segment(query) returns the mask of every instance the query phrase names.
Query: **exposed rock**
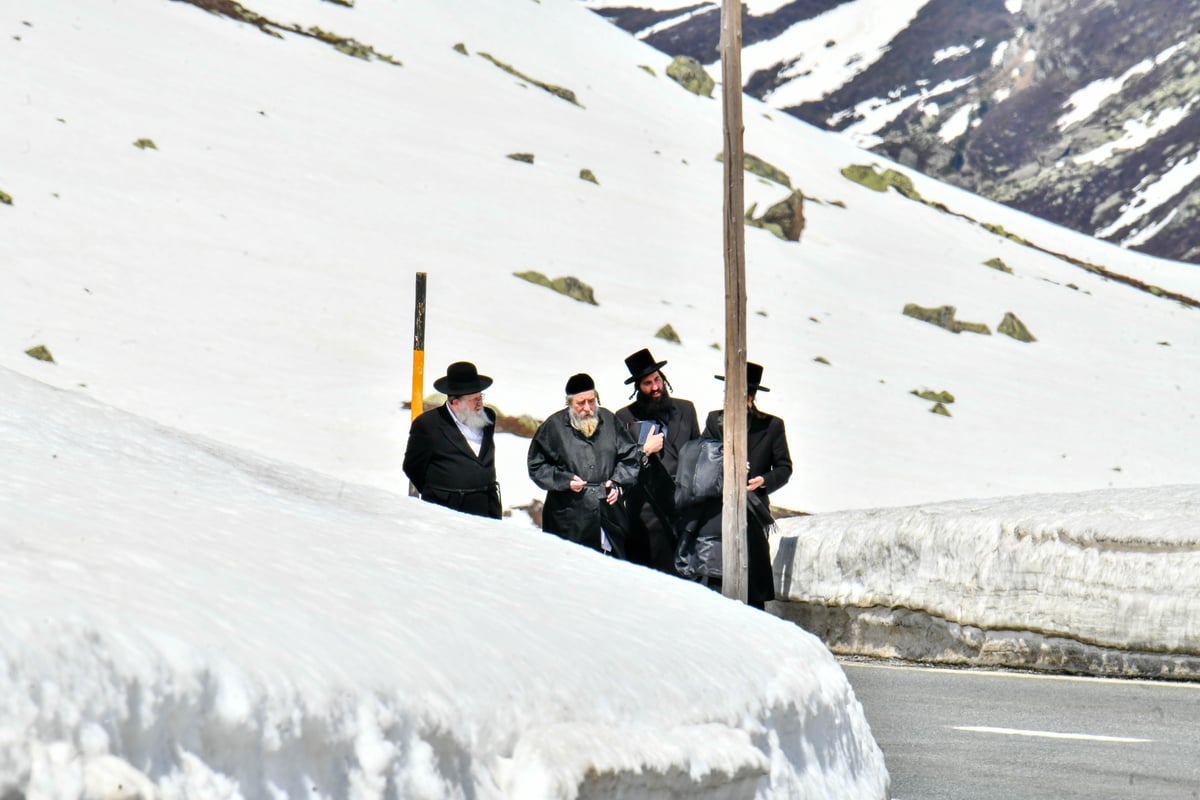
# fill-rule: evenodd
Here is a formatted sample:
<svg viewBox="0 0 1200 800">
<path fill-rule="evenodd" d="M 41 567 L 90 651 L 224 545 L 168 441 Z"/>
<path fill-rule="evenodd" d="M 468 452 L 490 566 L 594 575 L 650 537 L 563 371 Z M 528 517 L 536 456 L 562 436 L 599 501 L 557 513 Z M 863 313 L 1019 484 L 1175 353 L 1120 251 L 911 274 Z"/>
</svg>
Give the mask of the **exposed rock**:
<svg viewBox="0 0 1200 800">
<path fill-rule="evenodd" d="M 572 90 L 535 79 L 522 73 L 510 65 L 499 60 L 487 52 L 478 52 L 479 56 L 489 61 L 502 70 L 557 97 L 582 108 L 582 104 L 578 102 L 575 94 Z"/>
<path fill-rule="evenodd" d="M 934 405 L 929 412 L 949 417 L 953 416 L 951 414 L 944 404 L 940 403 L 934 403 Z"/>
<path fill-rule="evenodd" d="M 753 204 L 747 212 L 746 224 L 767 230 L 785 241 L 799 241 L 805 226 L 805 218 L 803 209 L 804 195 L 801 190 L 794 190 L 787 198 L 771 206 L 761 218 L 754 218 L 753 213 L 756 207 Z"/>
<path fill-rule="evenodd" d="M 999 257 L 995 257 L 984 262 L 984 265 L 1009 274 L 1013 274 L 1013 270 L 1002 261 Z"/>
<path fill-rule="evenodd" d="M 591 169 L 584 168 L 579 171 L 579 178 L 593 183 L 599 185 L 598 181 Z"/>
<path fill-rule="evenodd" d="M 532 438 L 542 421 L 529 415 L 512 416 L 497 414 L 496 431 L 502 433 L 509 433 L 524 438 Z"/>
<path fill-rule="evenodd" d="M 873 150 L 908 167 L 1074 229 L 1159 256 L 1200 263 L 1200 182 L 1193 180 L 1132 215 L 1145 188 L 1165 185 L 1200 154 L 1200 139 L 1194 135 L 1200 111 L 1194 101 L 1200 89 L 1199 5 L 1193 0 L 1007 3 L 972 0 L 940 0 L 926 4 L 887 42 L 881 53 L 847 74 L 846 81 L 783 111 L 830 131 L 855 127 L 855 135 L 874 138 Z M 606 3 L 596 12 L 665 53 L 714 64 L 719 58 L 720 16 L 715 9 L 684 4 L 672 11 L 651 11 L 630 0 L 620 4 Z M 743 14 L 743 48 L 784 36 L 796 25 L 841 4 L 842 0 L 808 0 L 771 5 L 771 10 Z M 811 54 L 787 50 L 782 38 L 768 46 L 778 57 L 745 76 L 745 92 L 768 102 L 790 94 L 779 90 L 805 78 Z M 867 116 L 883 99 L 900 113 Z M 1097 84 L 1109 89 L 1079 103 L 1075 98 Z M 865 45 L 849 34 L 838 43 L 859 52 Z M 1154 134 L 1140 139 L 1135 133 L 1153 127 Z"/>
<path fill-rule="evenodd" d="M 530 504 L 523 506 L 514 506 L 513 511 L 523 511 L 527 513 L 532 523 L 535 527 L 540 529 L 542 526 L 542 520 L 544 504 L 541 500 L 533 499 Z"/>
<path fill-rule="evenodd" d="M 655 337 L 674 343 L 681 343 L 681 340 L 677 333 L 670 324 L 665 324 L 655 333 Z"/>
<path fill-rule="evenodd" d="M 459 53 L 463 55 L 469 55 L 469 51 L 464 44 L 460 42 L 455 44 L 452 49 Z"/>
<path fill-rule="evenodd" d="M 953 394 L 948 391 L 944 390 L 936 392 L 928 389 L 920 390 L 914 389 L 909 393 L 932 402 L 950 404 L 955 403 L 955 398 Z"/>
<path fill-rule="evenodd" d="M 889 188 L 893 188 L 907 198 L 923 202 L 925 201 L 914 186 L 911 179 L 905 175 L 889 168 L 879 172 L 874 166 L 864 165 L 851 165 L 840 170 L 843 176 L 852 181 L 878 192 L 885 192 Z"/>
<path fill-rule="evenodd" d="M 752 154 L 744 153 L 743 166 L 744 170 L 767 180 L 781 185 L 791 189 L 792 185 L 789 177 L 784 171 L 764 160 Z M 716 160 L 723 163 L 724 159 L 724 153 L 717 153 Z"/>
<path fill-rule="evenodd" d="M 153 149 L 157 150 L 157 147 L 154 141 L 148 138 L 139 138 L 132 144 L 139 149 Z"/>
<path fill-rule="evenodd" d="M 1033 342 L 1037 339 L 1032 335 L 1024 324 L 1016 315 L 1011 312 L 1007 312 L 998 327 L 998 332 L 1009 336 L 1019 341 L 1026 342 Z"/>
<path fill-rule="evenodd" d="M 911 303 L 904 306 L 903 313 L 908 316 L 933 324 L 955 333 L 959 333 L 965 331 L 987 335 L 991 335 L 991 331 L 986 324 L 955 320 L 956 307 L 950 305 L 928 308 Z"/>
<path fill-rule="evenodd" d="M 25 351 L 25 354 L 31 357 L 45 362 L 56 363 L 50 351 L 43 345 L 37 345 Z"/>
<path fill-rule="evenodd" d="M 551 279 L 537 271 L 530 270 L 523 272 L 513 272 L 514 276 L 551 289 L 579 301 L 598 306 L 592 287 L 577 278 L 570 276 L 564 276 Z"/>
<path fill-rule="evenodd" d="M 689 56 L 675 56 L 666 71 L 668 76 L 689 91 L 701 96 L 711 98 L 716 82 L 708 75 L 703 66 L 698 60 Z"/>
<path fill-rule="evenodd" d="M 277 38 L 283 38 L 281 32 L 289 32 L 321 41 L 348 55 L 365 60 L 375 59 L 401 67 L 403 63 L 389 55 L 375 51 L 371 45 L 364 44 L 352 38 L 339 36 L 315 26 L 306 29 L 297 24 L 283 24 L 261 15 L 244 7 L 234 0 L 180 0 L 215 14 L 228 17 L 254 26 L 264 33 Z M 341 5 L 352 6 L 350 0 L 329 0 Z"/>
<path fill-rule="evenodd" d="M 11 206 L 13 205 L 13 200 L 12 196 L 0 189 L 0 204 L 3 204 Z"/>
<path fill-rule="evenodd" d="M 507 154 L 507 158 L 524 163 L 533 164 L 535 159 L 534 153 L 515 152 Z"/>
</svg>

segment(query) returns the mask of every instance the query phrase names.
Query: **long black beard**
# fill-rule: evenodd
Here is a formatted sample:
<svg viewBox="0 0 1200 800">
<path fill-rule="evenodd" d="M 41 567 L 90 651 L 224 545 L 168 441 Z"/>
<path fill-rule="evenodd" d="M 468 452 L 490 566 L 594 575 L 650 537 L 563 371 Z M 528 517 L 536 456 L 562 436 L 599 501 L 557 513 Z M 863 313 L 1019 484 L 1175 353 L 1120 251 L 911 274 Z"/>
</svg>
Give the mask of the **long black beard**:
<svg viewBox="0 0 1200 800">
<path fill-rule="evenodd" d="M 666 417 L 673 406 L 673 401 L 664 389 L 662 397 L 655 399 L 639 391 L 635 403 L 640 418 Z"/>
</svg>

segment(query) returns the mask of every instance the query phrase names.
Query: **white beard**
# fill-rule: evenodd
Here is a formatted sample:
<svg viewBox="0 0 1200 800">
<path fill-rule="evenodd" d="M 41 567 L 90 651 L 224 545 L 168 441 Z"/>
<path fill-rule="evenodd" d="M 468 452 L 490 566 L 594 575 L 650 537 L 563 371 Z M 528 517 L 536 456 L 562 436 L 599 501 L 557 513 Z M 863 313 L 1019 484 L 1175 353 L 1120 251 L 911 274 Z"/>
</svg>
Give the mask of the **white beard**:
<svg viewBox="0 0 1200 800">
<path fill-rule="evenodd" d="M 482 407 L 476 410 L 463 403 L 457 403 L 452 412 L 458 421 L 465 426 L 473 430 L 481 430 L 493 424 Z"/>
<path fill-rule="evenodd" d="M 574 408 L 568 407 L 569 416 L 572 427 L 579 432 L 586 438 L 591 438 L 594 434 L 599 424 L 598 414 L 594 413 L 592 417 L 584 418 L 577 413 Z"/>
</svg>

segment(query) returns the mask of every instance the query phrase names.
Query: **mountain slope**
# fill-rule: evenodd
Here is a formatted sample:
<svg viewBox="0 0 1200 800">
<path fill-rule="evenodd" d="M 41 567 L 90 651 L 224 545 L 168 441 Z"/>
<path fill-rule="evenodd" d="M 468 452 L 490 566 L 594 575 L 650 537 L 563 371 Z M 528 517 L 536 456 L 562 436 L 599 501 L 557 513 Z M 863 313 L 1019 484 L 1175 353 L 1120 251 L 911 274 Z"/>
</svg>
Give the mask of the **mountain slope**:
<svg viewBox="0 0 1200 800">
<path fill-rule="evenodd" d="M 47 5 L 19 0 L 2 11 L 0 54 L 14 78 L 0 85 L 11 119 L 0 131 L 1 187 L 14 201 L 0 208 L 0 290 L 9 301 L 0 320 L 0 365 L 161 422 L 352 482 L 403 490 L 400 467 L 409 417 L 413 273 L 429 273 L 426 387 L 451 361 L 468 358 L 497 380 L 486 399 L 507 414 L 544 417 L 560 406 L 566 376 L 589 370 L 609 408 L 624 404 L 624 356 L 649 344 L 679 393 L 704 410 L 721 406 L 723 320 L 721 104 L 686 92 L 664 75 L 668 59 L 570 0 L 487 5 L 458 0 L 419 5 L 378 2 L 352 8 L 318 0 L 252 2 L 218 15 L 184 2 Z M 746 102 L 746 150 L 783 170 L 806 197 L 800 243 L 748 230 L 749 358 L 766 366 L 762 407 L 785 418 L 798 471 L 774 499 L 784 507 L 815 511 L 1007 494 L 1191 481 L 1200 468 L 1194 409 L 1200 347 L 1196 310 L 1163 294 L 1200 298 L 1200 273 L 1083 237 L 903 169 L 915 191 L 875 191 L 842 175 L 853 165 L 896 166 L 750 99 Z M 523 474 L 525 440 L 504 434 L 498 448 L 506 506 L 522 505 L 542 493 Z M 907 304 L 957 306 L 957 320 L 987 324 L 993 335 L 951 333 L 901 313 Z M 581 279 L 593 288 L 597 305 L 577 302 L 512 275 L 526 270 Z M 791 194 L 786 186 L 749 175 L 745 195 L 757 214 Z M 1025 323 L 1038 341 L 1026 344 L 995 332 L 1008 311 Z M 946 418 L 910 392 L 926 389 L 955 395 Z M 356 57 L 335 46 L 352 40 L 392 60 Z M 669 323 L 681 343 L 654 338 Z M 54 364 L 24 354 L 41 344 Z M 1106 277 L 1124 275 L 1154 292 Z"/>
<path fill-rule="evenodd" d="M 907 0 L 888 4 L 874 0 L 844 0 L 840 2 L 751 4 L 743 23 L 746 91 L 820 127 L 846 132 L 879 153 L 1012 206 L 1127 247 L 1188 262 L 1200 262 L 1200 235 L 1195 224 L 1200 206 L 1200 169 L 1195 132 L 1200 129 L 1200 82 L 1193 67 L 1200 49 L 1200 8 L 1187 0 L 1149 0 L 1139 3 L 996 0 Z M 652 20 L 612 0 L 588 0 L 588 5 L 666 53 L 690 55 L 710 64 L 718 59 L 719 7 L 660 2 Z"/>
</svg>

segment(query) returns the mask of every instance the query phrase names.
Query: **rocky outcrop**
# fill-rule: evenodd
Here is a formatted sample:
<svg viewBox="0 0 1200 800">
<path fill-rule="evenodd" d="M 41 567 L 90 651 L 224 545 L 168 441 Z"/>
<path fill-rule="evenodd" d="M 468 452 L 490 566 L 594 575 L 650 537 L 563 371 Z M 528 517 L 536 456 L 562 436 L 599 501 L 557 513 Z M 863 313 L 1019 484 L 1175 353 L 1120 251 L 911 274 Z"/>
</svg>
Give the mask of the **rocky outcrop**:
<svg viewBox="0 0 1200 800">
<path fill-rule="evenodd" d="M 909 303 L 904 306 L 902 314 L 932 324 L 954 333 L 968 332 L 991 335 L 991 331 L 987 325 L 983 323 L 960 321 L 955 318 L 956 310 L 955 306 L 947 305 L 936 307 L 923 307 L 914 303 Z"/>
<path fill-rule="evenodd" d="M 695 59 L 687 56 L 676 56 L 666 70 L 668 76 L 689 91 L 701 96 L 711 98 L 715 85 L 715 81 L 705 70 L 702 64 Z"/>
<path fill-rule="evenodd" d="M 1050 0 L 1014 4 L 973 0 L 928 0 L 874 59 L 877 46 L 830 38 L 824 46 L 844 58 L 864 59 L 844 83 L 810 98 L 779 90 L 809 73 L 821 54 L 796 52 L 744 75 L 746 92 L 815 125 L 852 135 L 858 143 L 914 169 L 1087 234 L 1161 257 L 1200 263 L 1200 138 L 1193 133 L 1200 128 L 1200 5 L 1192 0 L 1141 0 L 1137 2 Z M 720 11 L 680 0 L 676 9 L 647 11 L 631 0 L 627 6 L 598 9 L 608 19 L 666 53 L 714 65 L 719 59 Z M 817 0 L 777 5 L 764 14 L 743 13 L 743 47 L 774 39 L 834 8 L 863 0 Z"/>
<path fill-rule="evenodd" d="M 535 270 L 520 272 L 513 272 L 514 276 L 539 285 L 544 286 L 578 301 L 593 305 L 598 305 L 592 287 L 575 277 L 571 276 L 562 276 L 552 279 Z"/>
<path fill-rule="evenodd" d="M 785 199 L 769 207 L 762 217 L 754 217 L 755 206 L 751 206 L 746 215 L 746 223 L 751 226 L 766 229 L 785 241 L 799 241 L 805 226 L 803 203 L 805 198 L 802 191 L 796 190 Z"/>
</svg>

